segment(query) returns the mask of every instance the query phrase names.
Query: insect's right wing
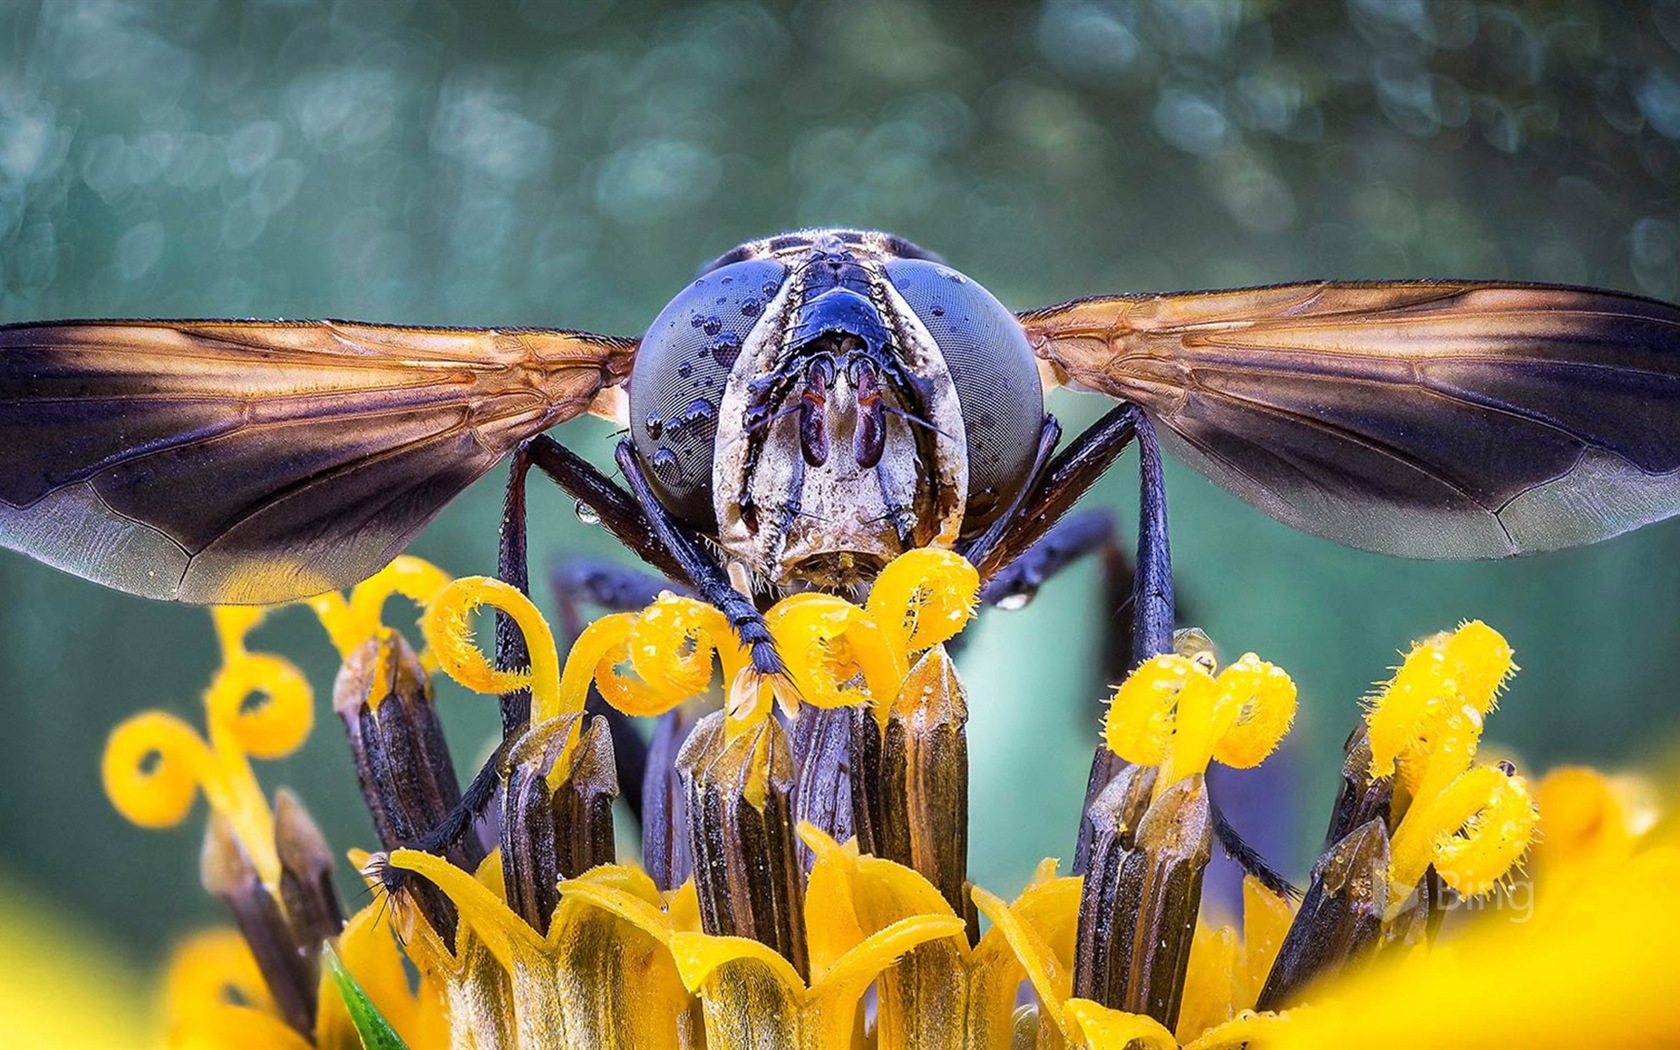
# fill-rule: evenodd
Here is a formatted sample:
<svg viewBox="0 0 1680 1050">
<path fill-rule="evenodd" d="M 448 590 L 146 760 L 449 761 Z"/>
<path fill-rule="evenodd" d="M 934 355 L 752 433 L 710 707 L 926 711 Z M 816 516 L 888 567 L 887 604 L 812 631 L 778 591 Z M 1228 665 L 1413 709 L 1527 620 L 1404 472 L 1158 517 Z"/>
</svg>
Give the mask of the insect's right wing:
<svg viewBox="0 0 1680 1050">
<path fill-rule="evenodd" d="M 363 579 L 396 555 L 447 502 L 526 438 L 588 409 L 598 393 L 628 376 L 635 341 L 553 330 L 425 329 L 338 322 L 184 321 L 87 321 L 0 326 L 0 544 L 99 583 L 149 597 L 201 603 L 269 603 L 312 595 Z"/>
<path fill-rule="evenodd" d="M 1298 528 L 1366 549 L 1417 557 L 1492 557 L 1589 543 L 1680 513 L 1680 307 L 1607 291 L 1557 286 L 1415 281 L 1365 284 L 1314 283 L 1212 292 L 1102 297 L 1020 315 L 1029 340 L 1056 377 L 1142 405 L 1160 425 L 1161 438 L 1181 458 L 1252 504 Z"/>
</svg>

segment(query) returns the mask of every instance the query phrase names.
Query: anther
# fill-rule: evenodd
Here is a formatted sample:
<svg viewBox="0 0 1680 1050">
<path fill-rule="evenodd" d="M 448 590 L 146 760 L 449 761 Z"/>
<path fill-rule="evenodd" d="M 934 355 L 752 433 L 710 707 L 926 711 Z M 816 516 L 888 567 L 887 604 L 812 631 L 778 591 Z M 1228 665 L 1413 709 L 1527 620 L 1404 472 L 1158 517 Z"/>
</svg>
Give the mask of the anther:
<svg viewBox="0 0 1680 1050">
<path fill-rule="evenodd" d="M 1339 972 L 1374 948 L 1382 933 L 1382 920 L 1388 900 L 1389 841 L 1383 819 L 1377 816 L 1359 825 L 1334 844 L 1315 866 L 1309 888 L 1283 942 L 1256 1004 L 1258 1010 L 1275 1010 L 1291 1005 L 1298 992 L 1314 979 Z"/>
<path fill-rule="evenodd" d="M 530 728 L 511 749 L 503 773 L 501 840 L 505 893 L 509 907 L 537 931 L 545 935 L 559 899 L 557 885 L 561 879 L 577 877 L 592 867 L 616 860 L 610 807 L 619 790 L 610 732 L 606 720 L 579 713 L 560 715 Z M 578 729 L 586 718 L 588 728 Z"/>
<path fill-rule="evenodd" d="M 725 712 L 715 712 L 700 720 L 677 756 L 677 769 L 683 781 L 695 882 L 703 931 L 711 935 L 750 937 L 778 951 L 803 976 L 808 976 L 803 910 L 803 877 L 797 854 L 793 820 L 794 769 L 788 741 L 776 718 L 766 718 L 746 732 L 727 733 Z"/>
</svg>

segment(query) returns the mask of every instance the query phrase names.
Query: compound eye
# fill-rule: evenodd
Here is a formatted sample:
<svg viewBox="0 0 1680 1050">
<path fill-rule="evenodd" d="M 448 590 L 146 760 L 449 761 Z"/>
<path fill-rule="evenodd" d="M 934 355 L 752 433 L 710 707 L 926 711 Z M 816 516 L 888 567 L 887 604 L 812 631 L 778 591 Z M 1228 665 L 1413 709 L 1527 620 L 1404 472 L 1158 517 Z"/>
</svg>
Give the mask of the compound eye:
<svg viewBox="0 0 1680 1050">
<path fill-rule="evenodd" d="M 639 347 L 629 383 L 630 429 L 633 445 L 659 499 L 676 518 L 705 532 L 716 527 L 712 488 L 714 450 L 719 408 L 725 385 L 747 339 L 787 276 L 787 266 L 771 260 L 751 260 L 724 265 L 703 274 L 671 301 L 650 326 Z"/>
<path fill-rule="evenodd" d="M 963 532 L 968 536 L 989 525 L 1027 484 L 1044 419 L 1043 393 L 1034 356 L 1017 318 L 983 287 L 948 267 L 933 261 L 906 259 L 887 263 L 885 272 L 937 344 L 953 379 L 967 435 L 969 486 Z"/>
</svg>

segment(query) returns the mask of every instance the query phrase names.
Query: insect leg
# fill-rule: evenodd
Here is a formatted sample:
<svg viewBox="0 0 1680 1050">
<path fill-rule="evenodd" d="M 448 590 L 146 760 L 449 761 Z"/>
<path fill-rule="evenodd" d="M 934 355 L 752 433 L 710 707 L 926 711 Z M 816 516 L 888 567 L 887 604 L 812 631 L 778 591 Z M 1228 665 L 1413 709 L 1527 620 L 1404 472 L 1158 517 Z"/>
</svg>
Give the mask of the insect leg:
<svg viewBox="0 0 1680 1050">
<path fill-rule="evenodd" d="M 1099 507 L 1075 513 L 1058 522 L 1017 558 L 997 571 L 987 582 L 980 592 L 981 603 L 1007 609 L 1021 607 L 1036 594 L 1040 587 L 1072 563 L 1096 552 L 1106 561 L 1112 557 L 1124 557 L 1114 539 L 1115 529 L 1112 512 Z"/>
<path fill-rule="evenodd" d="M 1133 593 L 1132 651 L 1136 661 L 1171 649 L 1173 617 L 1164 487 L 1162 482 L 1160 454 L 1149 419 L 1137 406 L 1127 403 L 1118 405 L 1079 436 L 1040 471 L 1026 496 L 1010 511 L 1001 527 L 990 530 L 964 552 L 976 565 L 986 586 L 1049 533 L 1064 514 L 1089 490 L 1133 439 L 1140 441 L 1141 500 L 1137 566 Z M 1046 416 L 1047 429 L 1055 422 Z"/>
<path fill-rule="evenodd" d="M 697 597 L 715 606 L 722 612 L 742 643 L 749 648 L 755 669 L 766 675 L 785 675 L 785 668 L 762 616 L 753 600 L 735 589 L 723 567 L 704 547 L 701 538 L 672 517 L 656 498 L 635 454 L 633 445 L 626 439 L 617 447 L 616 458 L 632 495 L 640 505 L 656 540 L 672 555 L 681 571 L 675 578 L 691 581 Z"/>
<path fill-rule="evenodd" d="M 642 505 L 619 485 L 588 462 L 546 435 L 539 435 L 525 444 L 524 450 L 532 463 L 596 517 L 604 528 L 636 556 L 671 580 L 693 583 L 686 570 L 669 548 L 662 543 Z"/>
<path fill-rule="evenodd" d="M 498 555 L 498 577 L 528 594 L 525 483 L 531 466 L 536 466 L 598 517 L 604 527 L 636 554 L 661 571 L 680 579 L 686 578 L 681 567 L 659 541 L 646 515 L 625 491 L 589 463 L 544 434 L 519 445 L 512 457 L 504 504 Z M 529 692 L 522 690 L 501 696 L 503 739 L 494 752 L 464 790 L 460 801 L 437 826 L 413 844 L 414 848 L 437 854 L 462 838 L 494 799 L 506 750 L 529 720 Z M 497 613 L 496 665 L 503 669 L 530 665 L 524 638 L 508 618 Z"/>
<path fill-rule="evenodd" d="M 462 792 L 460 800 L 437 825 L 411 844 L 412 848 L 439 855 L 466 836 L 494 799 L 500 780 L 500 769 L 508 748 L 529 721 L 530 694 L 528 688 L 501 694 L 500 703 L 503 735 L 495 750 Z M 498 578 L 528 595 L 527 535 L 525 485 L 531 462 L 528 442 L 515 450 L 511 460 L 500 529 L 498 557 Z M 499 669 L 528 667 L 531 661 L 524 636 L 512 619 L 498 611 L 496 615 L 495 663 Z"/>
<path fill-rule="evenodd" d="M 982 607 L 994 607 L 1009 611 L 1024 607 L 1044 584 L 1083 559 L 1095 556 L 1102 570 L 1105 624 L 1099 635 L 1104 653 L 1100 665 L 1104 670 L 1103 682 L 1118 681 L 1130 666 L 1132 567 L 1127 553 L 1117 541 L 1114 513 L 1106 508 L 1093 508 L 1074 512 L 1052 527 L 1031 547 L 999 571 L 982 588 L 979 598 Z M 945 642 L 948 653 L 956 657 L 973 635 L 965 632 Z"/>
</svg>

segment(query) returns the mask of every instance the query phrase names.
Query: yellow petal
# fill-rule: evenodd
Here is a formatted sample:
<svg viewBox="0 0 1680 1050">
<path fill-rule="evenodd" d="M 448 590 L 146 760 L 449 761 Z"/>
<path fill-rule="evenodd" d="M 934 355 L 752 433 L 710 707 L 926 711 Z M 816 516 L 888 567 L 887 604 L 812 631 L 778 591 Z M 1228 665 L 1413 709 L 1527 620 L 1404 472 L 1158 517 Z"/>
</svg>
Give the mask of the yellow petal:
<svg viewBox="0 0 1680 1050">
<path fill-rule="evenodd" d="M 1039 931 L 1023 921 L 1011 906 L 979 887 L 974 887 L 972 895 L 977 907 L 993 923 L 993 930 L 1006 940 L 1017 960 L 1024 969 L 1048 1015 L 1060 1019 L 1063 1015 L 1063 1005 L 1071 992 L 1071 976 Z"/>
<path fill-rule="evenodd" d="M 1177 1037 L 1187 1042 L 1203 1032 L 1225 1022 L 1235 1014 L 1234 986 L 1240 975 L 1238 964 L 1239 947 L 1235 930 L 1228 926 L 1213 927 L 1199 922 L 1191 947 L 1176 1030 Z"/>
<path fill-rule="evenodd" d="M 1239 1010 L 1251 1009 L 1255 1004 L 1293 919 L 1293 911 L 1288 900 L 1272 892 L 1252 876 L 1245 876 L 1243 882 L 1243 968 L 1245 985 L 1233 1004 Z"/>
<path fill-rule="evenodd" d="M 1450 948 L 1379 963 L 1320 991 L 1311 1007 L 1290 1011 L 1288 1022 L 1254 1044 L 1266 1048 L 1395 1045 L 1462 1048 L 1680 1046 L 1680 969 L 1672 964 L 1676 945 L 1680 943 L 1680 851 L 1665 847 L 1648 851 L 1584 884 L 1540 921 L 1486 921 L 1463 931 Z"/>
<path fill-rule="evenodd" d="M 1177 1050 L 1177 1041 L 1161 1024 L 1148 1016 L 1129 1013 L 1109 1008 L 1090 1000 L 1076 998 L 1068 1001 L 1063 1009 L 1064 1031 L 1082 1047 L 1088 1047 L 1092 1050 L 1124 1050 L 1129 1046 L 1139 1047 L 1143 1050 Z"/>
<path fill-rule="evenodd" d="M 742 961 L 754 962 L 767 969 L 777 983 L 786 988 L 804 991 L 805 983 L 787 960 L 773 949 L 755 940 L 734 936 L 717 936 L 700 933 L 677 932 L 671 935 L 669 946 L 685 986 L 691 993 L 699 994 L 707 979 L 726 964 Z"/>
</svg>

